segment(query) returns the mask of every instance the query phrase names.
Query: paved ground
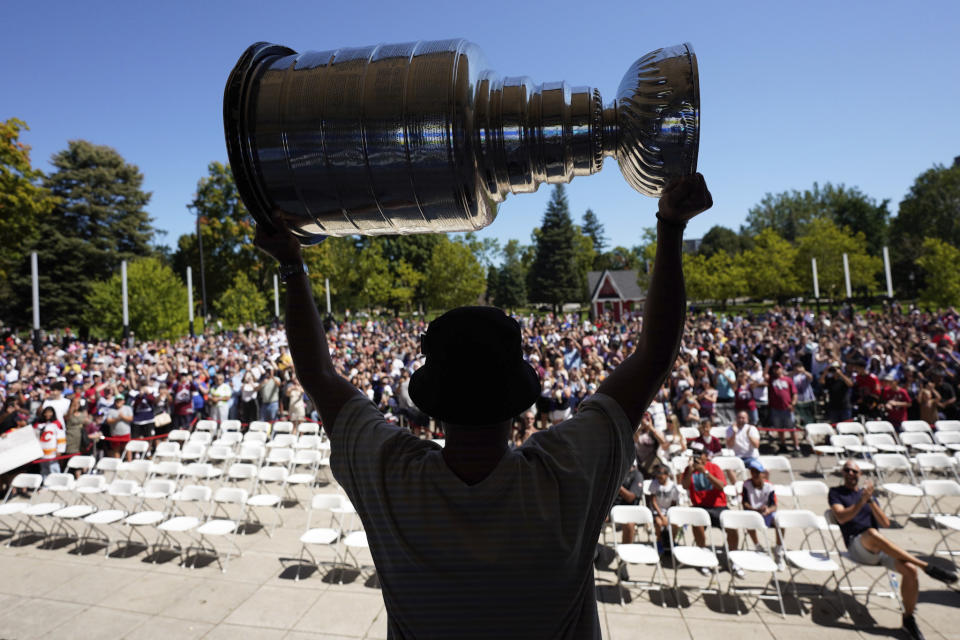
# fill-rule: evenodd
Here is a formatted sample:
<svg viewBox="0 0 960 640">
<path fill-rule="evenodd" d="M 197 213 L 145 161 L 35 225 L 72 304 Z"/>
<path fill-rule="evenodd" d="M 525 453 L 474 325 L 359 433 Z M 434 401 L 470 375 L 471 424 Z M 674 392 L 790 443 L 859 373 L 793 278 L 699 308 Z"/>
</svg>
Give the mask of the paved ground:
<svg viewBox="0 0 960 640">
<path fill-rule="evenodd" d="M 166 554 L 154 565 L 142 550 L 128 557 L 107 557 L 91 548 L 77 554 L 73 544 L 43 548 L 38 540 L 10 547 L 0 546 L 0 640 L 25 640 L 44 637 L 78 639 L 92 638 L 227 639 L 386 638 L 386 614 L 371 566 L 360 575 L 348 573 L 340 585 L 338 571 L 324 569 L 294 582 L 299 536 L 305 525 L 305 510 L 298 506 L 284 511 L 285 523 L 270 538 L 262 531 L 236 538 L 243 549 L 242 557 L 231 560 L 225 575 L 214 564 L 190 570 L 181 567 Z M 660 590 L 630 592 L 626 605 L 618 604 L 615 572 L 606 566 L 596 572 L 600 614 L 606 638 L 620 640 L 643 638 L 757 638 L 784 640 L 828 633 L 830 638 L 899 637 L 899 612 L 893 599 L 873 597 L 865 608 L 863 595 L 842 597 L 845 605 L 855 613 L 853 619 L 839 614 L 839 601 L 833 591 L 827 599 L 800 597 L 813 611 L 801 616 L 795 599 L 787 597 L 787 616 L 782 618 L 775 600 L 738 599 L 741 607 L 752 606 L 749 612 L 739 616 L 733 612 L 735 600 L 697 592 L 707 580 L 689 569 L 680 569 L 680 584 L 688 586 L 677 603 L 669 593 L 664 607 Z M 960 638 L 960 595 L 921 575 L 920 624 L 928 639 Z M 940 535 L 914 522 L 889 531 L 891 537 L 915 552 L 928 552 Z M 855 584 L 865 584 L 880 571 L 874 568 L 857 574 Z M 794 460 L 795 469 L 812 470 L 811 459 Z M 818 583 L 814 576 L 799 576 L 799 583 Z M 821 512 L 825 505 L 812 503 L 803 505 Z M 332 560 L 333 552 L 319 553 L 321 559 Z M 910 501 L 897 502 L 898 508 L 910 507 Z M 759 586 L 765 578 L 750 579 Z M 730 574 L 722 573 L 724 587 Z"/>
</svg>

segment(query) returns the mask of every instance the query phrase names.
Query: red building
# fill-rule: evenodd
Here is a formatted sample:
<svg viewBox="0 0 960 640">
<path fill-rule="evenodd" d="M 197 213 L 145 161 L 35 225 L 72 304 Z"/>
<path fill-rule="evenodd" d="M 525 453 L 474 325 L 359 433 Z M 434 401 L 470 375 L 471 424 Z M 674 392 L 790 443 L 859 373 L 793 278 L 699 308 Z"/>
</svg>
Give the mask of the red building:
<svg viewBox="0 0 960 640">
<path fill-rule="evenodd" d="M 609 313 L 614 322 L 619 322 L 631 313 L 642 313 L 647 292 L 637 284 L 638 272 L 634 270 L 620 270 L 616 271 L 605 270 L 588 272 L 588 289 L 590 293 L 591 311 L 591 318 L 595 320 L 602 317 L 605 313 Z"/>
</svg>

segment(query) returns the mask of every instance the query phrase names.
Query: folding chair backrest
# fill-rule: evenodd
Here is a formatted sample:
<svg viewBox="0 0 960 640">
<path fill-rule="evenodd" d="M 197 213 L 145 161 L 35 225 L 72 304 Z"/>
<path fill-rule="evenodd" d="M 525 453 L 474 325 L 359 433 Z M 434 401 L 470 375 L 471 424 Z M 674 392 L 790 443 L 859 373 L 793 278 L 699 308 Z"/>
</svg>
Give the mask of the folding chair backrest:
<svg viewBox="0 0 960 640">
<path fill-rule="evenodd" d="M 791 486 L 794 496 L 799 497 L 821 496 L 826 497 L 829 492 L 829 488 L 824 482 L 815 480 L 801 480 L 792 482 Z"/>
<path fill-rule="evenodd" d="M 297 449 L 294 458 L 291 463 L 298 466 L 304 466 L 317 464 L 321 457 L 320 452 L 314 449 Z"/>
<path fill-rule="evenodd" d="M 179 456 L 180 452 L 180 444 L 177 442 L 171 442 L 159 442 L 156 446 L 154 453 L 154 457 L 162 457 Z"/>
<path fill-rule="evenodd" d="M 204 432 L 209 432 L 213 433 L 217 431 L 218 427 L 216 420 L 199 420 L 195 427 L 195 431 Z"/>
<path fill-rule="evenodd" d="M 265 456 L 265 448 L 263 444 L 257 443 L 242 443 L 237 456 L 239 460 L 255 460 L 259 462 Z"/>
<path fill-rule="evenodd" d="M 233 419 L 223 420 L 220 425 L 220 429 L 221 435 L 230 432 L 239 432 L 241 429 L 241 421 Z"/>
<path fill-rule="evenodd" d="M 863 425 L 857 422 L 841 422 L 836 425 L 837 433 L 842 435 L 849 434 L 853 434 L 858 436 L 862 436 L 866 433 Z"/>
<path fill-rule="evenodd" d="M 293 423 L 289 421 L 278 421 L 273 424 L 272 430 L 271 430 L 273 434 L 288 434 L 292 433 L 293 429 Z"/>
<path fill-rule="evenodd" d="M 311 435 L 300 435 L 296 442 L 295 449 L 319 449 L 320 443 L 320 439 L 318 435 Z"/>
<path fill-rule="evenodd" d="M 819 522 L 815 513 L 808 510 L 781 510 L 779 509 L 774 512 L 777 526 L 781 529 L 797 528 L 800 529 L 819 529 Z"/>
<path fill-rule="evenodd" d="M 195 485 L 187 485 L 180 490 L 176 495 L 177 501 L 196 502 L 206 502 L 211 500 L 213 492 L 212 488 L 207 486 Z"/>
<path fill-rule="evenodd" d="M 150 446 L 149 442 L 141 440 L 132 440 L 127 442 L 124 448 L 124 454 L 130 453 L 135 454 L 141 457 L 149 450 Z"/>
<path fill-rule="evenodd" d="M 767 471 L 777 471 L 788 472 L 792 475 L 792 466 L 788 457 L 778 455 L 765 455 L 758 458 Z"/>
<path fill-rule="evenodd" d="M 953 466 L 948 455 L 941 453 L 918 453 L 916 457 L 916 464 L 918 468 L 922 470 L 945 471 L 953 471 Z"/>
<path fill-rule="evenodd" d="M 953 480 L 933 479 L 935 480 L 922 480 L 921 485 L 925 494 L 933 497 L 951 496 L 960 497 L 960 483 Z"/>
<path fill-rule="evenodd" d="M 257 476 L 257 466 L 249 463 L 234 463 L 228 468 L 227 477 L 231 480 L 250 480 Z"/>
<path fill-rule="evenodd" d="M 297 437 L 289 433 L 280 433 L 275 436 L 271 443 L 272 446 L 278 448 L 291 448 L 297 443 Z"/>
<path fill-rule="evenodd" d="M 933 433 L 929 423 L 922 420 L 906 420 L 901 423 L 901 432 L 914 432 Z"/>
<path fill-rule="evenodd" d="M 723 470 L 726 471 L 733 471 L 742 476 L 745 472 L 745 466 L 743 460 L 738 457 L 732 456 L 716 456 L 710 460 Z"/>
<path fill-rule="evenodd" d="M 319 435 L 319 424 L 315 422 L 301 422 L 297 427 L 297 433 L 302 436 L 305 435 Z"/>
<path fill-rule="evenodd" d="M 938 431 L 960 431 L 960 420 L 939 420 L 935 422 L 935 426 Z"/>
<path fill-rule="evenodd" d="M 177 477 L 183 474 L 183 466 L 180 462 L 174 461 L 162 461 L 153 464 L 152 471 L 153 475 L 169 476 L 173 476 Z"/>
<path fill-rule="evenodd" d="M 107 491 L 109 495 L 116 497 L 127 497 L 135 495 L 139 492 L 140 486 L 137 482 L 130 480 L 114 480 L 108 486 Z"/>
<path fill-rule="evenodd" d="M 248 493 L 246 490 L 232 487 L 221 487 L 216 490 L 213 497 L 214 502 L 232 504 L 238 504 L 242 505 L 247 501 Z"/>
<path fill-rule="evenodd" d="M 291 448 L 276 448 L 271 450 L 267 457 L 271 464 L 288 463 L 294 458 L 294 450 Z"/>
<path fill-rule="evenodd" d="M 699 437 L 699 430 L 695 427 L 680 427 L 680 433 L 683 438 L 688 441 L 693 440 Z"/>
<path fill-rule="evenodd" d="M 190 436 L 189 440 L 187 444 L 198 443 L 208 445 L 212 442 L 213 437 L 212 432 L 208 431 L 194 431 Z"/>
<path fill-rule="evenodd" d="M 170 495 L 176 490 L 176 483 L 173 481 L 165 479 L 152 479 L 143 484 L 142 491 L 141 489 L 142 494 L 149 494 L 153 497 L 165 497 Z"/>
<path fill-rule="evenodd" d="M 872 460 L 878 469 L 882 471 L 893 471 L 904 472 L 910 474 L 912 473 L 912 466 L 909 460 L 904 455 L 895 453 L 877 453 L 872 455 Z"/>
<path fill-rule="evenodd" d="M 243 437 L 239 431 L 228 431 L 222 433 L 218 439 L 212 444 L 218 444 L 233 447 L 242 441 Z"/>
<path fill-rule="evenodd" d="M 206 451 L 208 443 L 192 440 L 186 443 L 185 443 L 182 449 L 182 455 L 190 456 L 193 455 L 198 455 L 202 456 Z"/>
<path fill-rule="evenodd" d="M 26 489 L 32 491 L 38 490 L 41 486 L 43 482 L 43 478 L 41 474 L 21 473 L 14 477 L 11 483 L 11 488 Z"/>
<path fill-rule="evenodd" d="M 696 507 L 683 507 L 675 506 L 669 508 L 667 512 L 668 521 L 672 525 L 683 526 L 685 525 L 711 527 L 711 523 L 709 513 L 704 509 Z"/>
<path fill-rule="evenodd" d="M 265 432 L 259 431 L 248 431 L 243 437 L 242 443 L 255 443 L 262 444 L 266 442 L 267 436 Z"/>
<path fill-rule="evenodd" d="M 939 431 L 934 434 L 935 440 L 937 443 L 945 446 L 952 444 L 960 444 L 960 431 Z"/>
<path fill-rule="evenodd" d="M 111 472 L 115 473 L 119 470 L 121 462 L 120 458 L 107 457 L 103 457 L 96 463 L 95 470 L 101 473 Z"/>
<path fill-rule="evenodd" d="M 720 513 L 720 523 L 722 528 L 727 529 L 742 529 L 765 530 L 766 525 L 762 516 L 757 511 L 745 510 L 734 510 L 728 509 Z"/>
<path fill-rule="evenodd" d="M 898 444 L 892 434 L 888 433 L 869 433 L 864 436 L 864 444 L 875 447 L 883 445 L 886 446 L 897 446 Z"/>
<path fill-rule="evenodd" d="M 274 466 L 271 465 L 260 468 L 257 475 L 259 481 L 267 483 L 276 483 L 285 482 L 289 474 L 289 473 L 286 467 Z"/>
<path fill-rule="evenodd" d="M 727 426 L 713 426 L 710 430 L 711 436 L 720 439 L 721 441 L 725 441 L 727 433 Z"/>
<path fill-rule="evenodd" d="M 896 431 L 892 423 L 885 421 L 867 421 L 865 425 L 867 433 L 872 434 L 882 434 L 880 433 L 892 434 L 895 438 Z"/>
<path fill-rule="evenodd" d="M 860 437 L 854 434 L 840 434 L 836 435 L 830 436 L 830 441 L 831 445 L 841 447 L 854 446 L 858 446 L 862 444 Z"/>
<path fill-rule="evenodd" d="M 214 476 L 216 472 L 212 464 L 206 463 L 195 462 L 189 464 L 184 468 L 183 475 L 195 478 L 210 478 Z"/>
<path fill-rule="evenodd" d="M 106 481 L 103 475 L 91 475 L 87 474 L 79 477 L 76 481 L 74 487 L 77 491 L 82 488 L 90 489 L 98 491 L 102 491 L 106 489 Z"/>
<path fill-rule="evenodd" d="M 67 470 L 78 469 L 82 470 L 85 472 L 93 468 L 96 462 L 93 456 L 83 455 L 78 455 L 69 459 L 67 466 Z"/>
<path fill-rule="evenodd" d="M 123 463 L 120 465 L 120 469 L 125 475 L 132 474 L 144 477 L 150 473 L 153 464 L 148 460 L 135 460 Z"/>
<path fill-rule="evenodd" d="M 171 442 L 184 442 L 188 440 L 190 436 L 190 431 L 183 429 L 175 429 L 170 431 L 166 439 Z"/>
<path fill-rule="evenodd" d="M 919 431 L 907 432 L 905 431 L 900 434 L 900 440 L 903 445 L 934 444 L 932 437 L 930 432 Z"/>
<path fill-rule="evenodd" d="M 646 506 L 638 505 L 617 505 L 612 507 L 610 514 L 612 522 L 619 524 L 630 523 L 644 525 L 651 525 L 653 522 L 652 512 Z"/>
<path fill-rule="evenodd" d="M 343 500 L 341 495 L 337 494 L 323 493 L 325 494 L 316 494 L 312 496 L 310 507 L 313 510 L 324 510 L 336 508 L 341 508 L 343 504 Z"/>
<path fill-rule="evenodd" d="M 74 487 L 75 481 L 71 474 L 63 473 L 50 473 L 43 481 L 43 487 L 49 489 L 71 489 Z"/>
<path fill-rule="evenodd" d="M 248 428 L 249 432 L 260 432 L 267 433 L 270 429 L 270 424 L 265 421 L 261 421 L 257 420 L 250 423 Z"/>
<path fill-rule="evenodd" d="M 829 437 L 837 433 L 831 425 L 827 423 L 807 423 L 804 428 L 808 442 L 812 444 L 819 438 L 829 439 Z"/>
</svg>

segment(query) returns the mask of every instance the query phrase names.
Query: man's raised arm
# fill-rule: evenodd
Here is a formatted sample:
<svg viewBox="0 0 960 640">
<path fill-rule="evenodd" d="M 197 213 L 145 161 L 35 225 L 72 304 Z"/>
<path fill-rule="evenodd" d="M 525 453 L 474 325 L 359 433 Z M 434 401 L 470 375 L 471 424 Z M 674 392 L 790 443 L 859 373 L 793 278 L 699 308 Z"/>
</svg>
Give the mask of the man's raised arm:
<svg viewBox="0 0 960 640">
<path fill-rule="evenodd" d="M 286 328 L 287 338 L 297 377 L 317 408 L 328 436 L 333 437 L 332 431 L 341 408 L 350 398 L 361 393 L 351 383 L 337 373 L 331 359 L 322 320 L 315 304 L 309 279 L 303 267 L 300 245 L 297 240 L 286 228 L 271 230 L 261 224 L 257 226 L 255 243 L 262 250 L 276 259 L 288 274 L 286 280 Z"/>
<path fill-rule="evenodd" d="M 634 353 L 616 368 L 601 384 L 598 391 L 616 399 L 634 426 L 639 425 L 641 417 L 668 374 L 676 358 L 683 331 L 686 303 L 682 266 L 682 235 L 687 221 L 713 205 L 712 197 L 700 173 L 673 182 L 665 189 L 659 203 L 656 258 L 644 308 L 643 325 Z"/>
</svg>

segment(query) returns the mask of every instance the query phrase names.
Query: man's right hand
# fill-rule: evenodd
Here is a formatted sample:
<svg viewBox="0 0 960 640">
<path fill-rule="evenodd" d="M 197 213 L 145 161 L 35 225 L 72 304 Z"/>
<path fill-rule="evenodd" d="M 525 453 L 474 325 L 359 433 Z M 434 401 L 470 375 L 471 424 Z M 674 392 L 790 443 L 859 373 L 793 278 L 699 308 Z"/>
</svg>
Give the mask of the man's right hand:
<svg viewBox="0 0 960 640">
<path fill-rule="evenodd" d="M 713 206 L 713 201 L 702 174 L 699 173 L 673 180 L 666 186 L 659 201 L 658 217 L 665 222 L 675 224 L 684 224 L 695 216 Z"/>
<path fill-rule="evenodd" d="M 281 264 L 294 264 L 302 262 L 301 247 L 299 242 L 289 230 L 286 224 L 280 216 L 274 216 L 274 229 L 262 224 L 257 225 L 254 244 L 260 249 L 275 259 Z"/>
</svg>

